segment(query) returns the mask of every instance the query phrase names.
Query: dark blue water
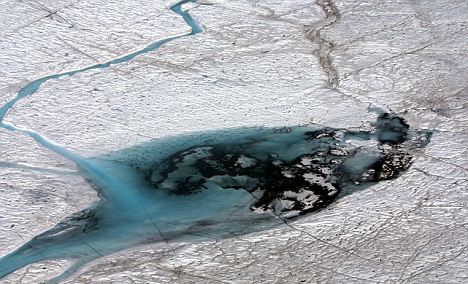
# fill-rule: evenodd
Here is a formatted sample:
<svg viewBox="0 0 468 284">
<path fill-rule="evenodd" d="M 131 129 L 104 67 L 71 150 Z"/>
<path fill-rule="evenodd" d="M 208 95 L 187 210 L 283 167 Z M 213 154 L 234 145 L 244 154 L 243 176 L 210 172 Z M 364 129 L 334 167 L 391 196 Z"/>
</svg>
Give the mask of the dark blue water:
<svg viewBox="0 0 468 284">
<path fill-rule="evenodd" d="M 411 165 L 413 149 L 425 146 L 429 140 L 429 134 L 410 130 L 404 119 L 382 112 L 369 131 L 360 131 L 312 126 L 307 127 L 253 128 L 226 129 L 163 139 L 139 145 L 100 157 L 84 158 L 52 142 L 32 130 L 22 129 L 3 122 L 4 116 L 19 100 L 32 94 L 46 81 L 128 61 L 144 53 L 153 51 L 181 35 L 158 41 L 138 51 L 104 63 L 73 71 L 52 75 L 33 81 L 20 90 L 17 96 L 0 109 L 1 126 L 10 130 L 26 133 L 45 147 L 75 162 L 84 176 L 99 193 L 100 201 L 89 209 L 75 213 L 52 228 L 35 237 L 16 250 L 0 259 L 0 279 L 26 265 L 39 261 L 55 259 L 73 259 L 75 264 L 49 282 L 58 282 L 69 276 L 83 265 L 99 257 L 142 244 L 186 240 L 193 241 L 222 238 L 263 230 L 282 224 L 286 221 L 324 208 L 342 196 L 364 188 L 378 181 L 396 178 Z M 187 0 L 170 7 L 172 11 L 181 16 L 192 29 L 185 37 L 202 31 L 189 13 L 180 9 Z M 361 141 L 358 148 L 352 141 Z"/>
</svg>

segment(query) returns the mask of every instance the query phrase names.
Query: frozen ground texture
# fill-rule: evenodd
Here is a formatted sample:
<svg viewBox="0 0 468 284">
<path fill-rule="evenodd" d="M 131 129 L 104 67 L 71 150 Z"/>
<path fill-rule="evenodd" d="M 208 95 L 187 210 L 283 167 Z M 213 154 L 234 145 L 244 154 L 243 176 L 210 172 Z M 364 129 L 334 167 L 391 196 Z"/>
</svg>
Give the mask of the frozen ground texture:
<svg viewBox="0 0 468 284">
<path fill-rule="evenodd" d="M 160 137 L 210 129 L 256 125 L 277 126 L 315 122 L 335 127 L 357 127 L 376 117 L 367 111 L 368 102 L 404 115 L 411 127 L 436 129 L 431 143 L 419 153 L 411 169 L 400 178 L 379 184 L 341 199 L 327 209 L 276 229 L 234 238 L 196 243 L 154 244 L 105 257 L 82 269 L 69 283 L 148 283 L 299 283 L 466 283 L 468 259 L 467 122 L 467 2 L 454 0 L 416 1 L 336 1 L 202 1 L 190 11 L 204 27 L 204 33 L 171 42 L 156 52 L 143 55 L 128 63 L 47 82 L 37 93 L 19 102 L 5 118 L 8 122 L 38 131 L 50 139 L 84 156 L 104 154 Z M 188 31 L 182 20 L 167 9 L 168 4 L 154 1 L 81 1 L 5 1 L 1 2 L 0 85 L 2 104 L 27 82 L 48 74 L 83 67 L 108 60 L 162 37 Z M 0 203 L 1 207 L 0 254 L 5 254 L 66 216 L 96 201 L 96 195 L 70 162 L 42 148 L 26 136 L 1 129 L 0 134 Z M 31 265 L 4 279 L 5 283 L 36 283 L 52 277 L 67 266 L 65 261 Z"/>
</svg>

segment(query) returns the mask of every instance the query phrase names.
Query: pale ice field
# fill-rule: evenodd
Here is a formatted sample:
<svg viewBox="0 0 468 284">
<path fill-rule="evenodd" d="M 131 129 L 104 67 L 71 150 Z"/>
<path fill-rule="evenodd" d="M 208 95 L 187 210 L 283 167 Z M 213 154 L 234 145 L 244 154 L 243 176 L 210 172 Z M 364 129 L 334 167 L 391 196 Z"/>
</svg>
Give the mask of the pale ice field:
<svg viewBox="0 0 468 284">
<path fill-rule="evenodd" d="M 0 251 L 0 283 L 401 283 L 468 283 L 467 87 L 468 2 L 460 0 L 427 0 L 209 1 L 6 0 L 0 3 Z"/>
</svg>

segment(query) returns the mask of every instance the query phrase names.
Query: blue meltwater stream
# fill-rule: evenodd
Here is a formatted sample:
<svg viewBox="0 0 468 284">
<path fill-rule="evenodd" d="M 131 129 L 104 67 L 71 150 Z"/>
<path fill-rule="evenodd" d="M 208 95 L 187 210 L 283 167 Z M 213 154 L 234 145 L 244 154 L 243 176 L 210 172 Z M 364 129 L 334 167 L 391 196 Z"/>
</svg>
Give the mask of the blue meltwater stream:
<svg viewBox="0 0 468 284">
<path fill-rule="evenodd" d="M 52 151 L 74 162 L 85 174 L 87 178 L 100 187 L 108 190 L 108 194 L 103 194 L 109 199 L 113 199 L 112 202 L 123 203 L 127 203 L 127 208 L 131 207 L 129 203 L 136 207 L 144 207 L 137 195 L 132 193 L 125 185 L 110 175 L 106 174 L 101 167 L 91 161 L 49 140 L 36 131 L 17 127 L 4 121 L 5 116 L 9 110 L 13 108 L 18 101 L 35 93 L 41 86 L 45 82 L 63 77 L 69 76 L 95 69 L 101 69 L 129 61 L 140 55 L 154 51 L 158 49 L 166 43 L 179 38 L 196 34 L 202 32 L 202 29 L 195 19 L 186 11 L 182 9 L 182 5 L 191 2 L 197 2 L 194 0 L 185 0 L 171 6 L 171 10 L 183 18 L 185 22 L 192 29 L 189 33 L 172 36 L 154 42 L 139 50 L 108 61 L 79 69 L 46 76 L 35 80 L 20 89 L 15 98 L 8 102 L 0 108 L 0 126 L 9 130 L 21 132 L 28 135 L 43 146 Z M 18 252 L 15 252 L 0 259 L 0 278 L 28 264 L 43 259 L 48 259 L 52 257 L 48 254 L 55 254 L 47 252 L 36 255 L 21 254 L 18 258 Z M 84 263 L 84 259 L 82 257 L 75 266 L 78 266 Z M 69 273 L 67 272 L 55 280 L 59 281 Z M 57 254 L 60 249 L 68 250 L 64 247 L 55 249 Z M 93 254 L 97 255 L 102 254 L 96 250 Z M 82 243 L 87 242 L 82 239 Z M 77 267 L 72 267 L 71 271 Z M 148 214 L 147 218 L 151 219 Z"/>
<path fill-rule="evenodd" d="M 20 100 L 34 94 L 44 82 L 94 69 L 99 69 L 126 62 L 140 55 L 156 50 L 166 43 L 180 37 L 194 35 L 202 31 L 198 23 L 180 6 L 193 0 L 186 0 L 173 5 L 171 10 L 182 17 L 191 28 L 191 32 L 162 39 L 134 52 L 103 63 L 38 79 L 28 84 L 19 91 L 16 97 L 0 108 L 0 127 L 26 134 L 48 149 L 74 162 L 81 170 L 82 174 L 99 193 L 100 200 L 90 208 L 72 214 L 50 229 L 36 236 L 11 253 L 0 258 L 0 279 L 27 265 L 46 260 L 70 259 L 74 263 L 48 282 L 56 283 L 65 279 L 92 260 L 139 245 L 173 241 L 194 241 L 223 238 L 267 229 L 308 213 L 320 210 L 339 198 L 380 181 L 396 178 L 412 164 L 412 151 L 425 146 L 430 140 L 430 132 L 411 130 L 403 118 L 377 110 L 379 117 L 364 130 L 337 129 L 320 126 L 267 128 L 261 127 L 226 129 L 161 139 L 118 151 L 101 157 L 83 157 L 49 140 L 36 131 L 17 127 L 4 121 L 5 114 Z"/>
</svg>

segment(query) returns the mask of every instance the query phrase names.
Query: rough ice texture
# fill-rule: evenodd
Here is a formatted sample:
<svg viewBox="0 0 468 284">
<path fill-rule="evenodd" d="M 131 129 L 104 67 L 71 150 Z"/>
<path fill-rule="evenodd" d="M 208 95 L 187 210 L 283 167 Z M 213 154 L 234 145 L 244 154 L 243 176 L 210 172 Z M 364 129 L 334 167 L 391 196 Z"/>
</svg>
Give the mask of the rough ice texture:
<svg viewBox="0 0 468 284">
<path fill-rule="evenodd" d="M 49 82 L 31 97 L 20 102 L 7 117 L 9 121 L 37 130 L 58 143 L 85 155 L 102 154 L 162 136 L 216 128 L 256 125 L 270 126 L 304 124 L 312 121 L 339 127 L 357 126 L 375 117 L 366 110 L 368 102 L 402 113 L 412 127 L 436 129 L 431 144 L 417 155 L 411 169 L 403 176 L 341 199 L 329 208 L 279 228 L 229 239 L 195 243 L 153 245 L 108 256 L 83 269 L 70 283 L 146 282 L 167 283 L 247 283 L 316 282 L 343 283 L 383 282 L 410 283 L 464 283 L 468 280 L 467 192 L 467 99 L 466 2 L 461 0 L 409 1 L 336 1 L 332 3 L 340 19 L 324 21 L 325 15 L 320 6 L 307 1 L 248 1 L 204 2 L 190 12 L 206 27 L 204 33 L 172 42 L 157 52 L 140 57 L 128 64 Z M 28 138 L 1 130 L 1 221 L 2 254 L 24 242 L 15 231 L 26 240 L 94 200 L 95 196 L 80 177 L 16 166 L 21 164 L 62 171 L 75 171 L 74 167 L 38 147 Z M 0 87 L 2 103 L 27 81 L 48 73 L 93 63 L 92 59 L 59 40 L 47 38 L 55 34 L 69 34 L 68 24 L 27 2 L 6 1 L 2 14 L 1 65 L 0 72 L 5 79 Z M 160 3 L 149 1 L 141 5 L 103 2 L 109 15 L 102 20 L 119 19 L 99 30 L 92 19 L 100 19 L 99 4 L 87 0 L 65 9 L 63 16 L 78 13 L 74 21 L 97 28 L 93 32 L 103 46 L 86 47 L 91 33 L 77 30 L 71 38 L 89 54 L 101 61 L 145 43 L 134 35 L 144 29 L 147 40 L 187 28 Z M 55 275 L 59 266 L 48 266 L 47 274 L 36 274 L 37 267 L 24 269 L 4 280 L 8 283 L 28 282 L 35 283 Z M 29 189 L 45 194 L 44 206 L 34 206 L 28 202 Z M 136 9 L 155 24 L 137 26 L 138 17 L 122 17 L 126 12 L 136 13 Z M 114 45 L 109 27 L 129 32 L 118 36 L 120 42 Z M 53 10 L 73 3 L 48 1 L 43 4 Z M 312 43 L 306 35 L 312 29 L 320 29 L 319 39 Z M 331 63 L 338 77 L 334 84 L 324 63 Z M 57 184 L 56 199 L 51 192 L 51 181 Z M 329 1 L 318 1 L 326 8 Z M 65 49 L 74 60 L 68 61 Z M 87 197 L 76 195 L 86 191 Z"/>
</svg>

